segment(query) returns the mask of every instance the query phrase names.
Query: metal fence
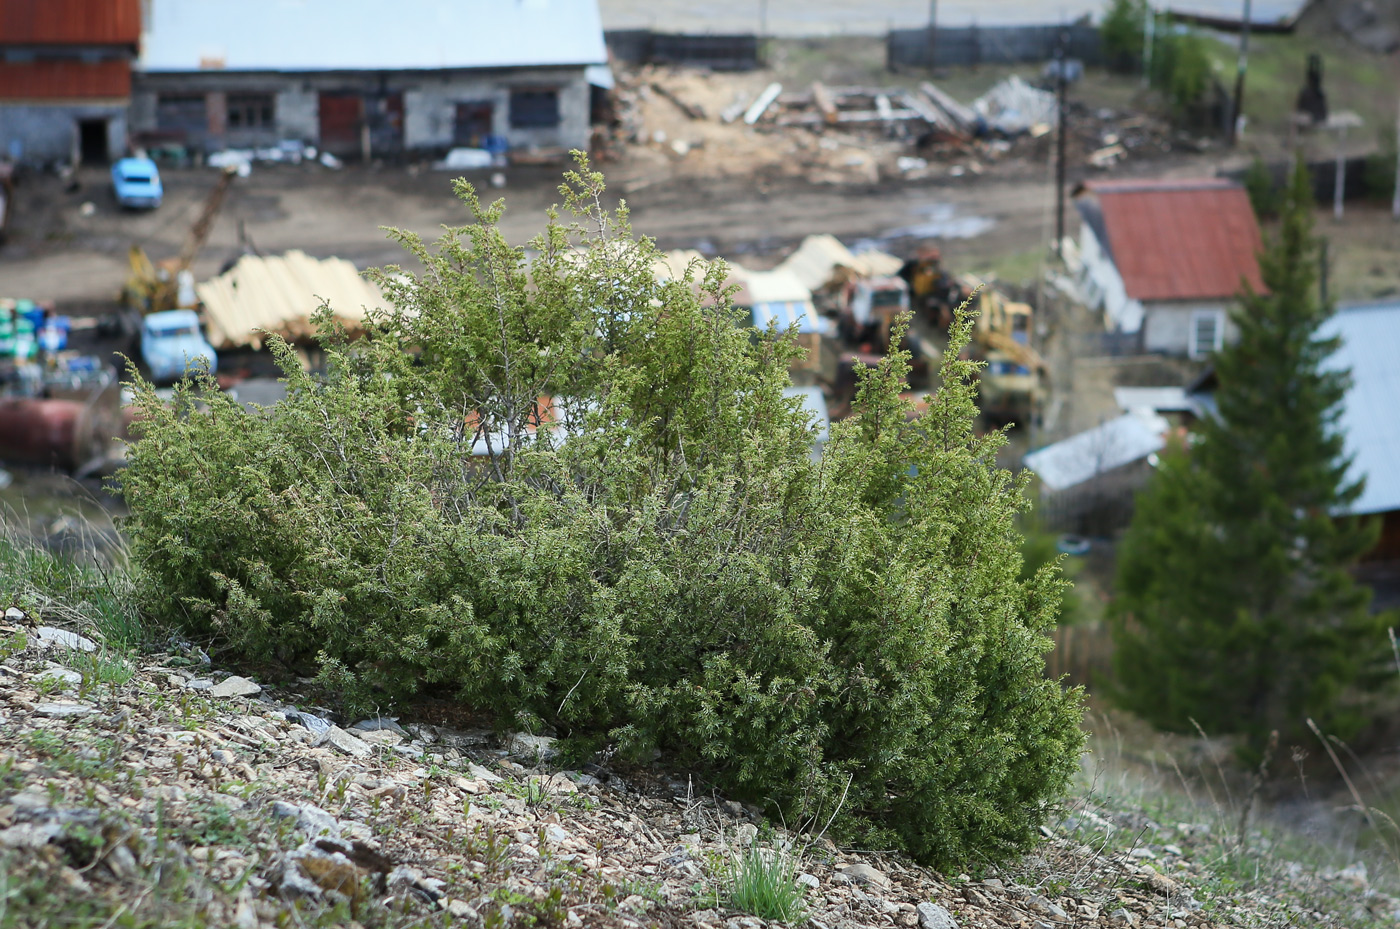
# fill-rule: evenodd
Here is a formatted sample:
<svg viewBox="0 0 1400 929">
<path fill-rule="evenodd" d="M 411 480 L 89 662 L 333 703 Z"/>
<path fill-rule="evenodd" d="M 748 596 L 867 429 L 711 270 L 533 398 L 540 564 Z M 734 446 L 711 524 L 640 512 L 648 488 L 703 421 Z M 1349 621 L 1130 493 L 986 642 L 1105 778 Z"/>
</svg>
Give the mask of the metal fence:
<svg viewBox="0 0 1400 929">
<path fill-rule="evenodd" d="M 632 64 L 662 64 L 706 67 L 715 70 L 755 70 L 763 64 L 758 36 L 751 34 L 716 35 L 659 33 L 648 30 L 616 30 L 605 32 L 605 40 L 612 58 Z"/>
<path fill-rule="evenodd" d="M 1066 55 L 1091 65 L 1102 62 L 1102 48 L 1098 29 L 1092 25 L 1077 23 L 1067 26 L 1051 25 L 939 28 L 935 31 L 932 64 L 939 67 L 987 64 L 1003 64 L 1050 61 L 1054 57 L 1063 33 L 1067 41 Z M 891 30 L 887 36 L 886 59 L 887 67 L 894 72 L 903 68 L 927 68 L 931 66 L 929 30 L 925 28 Z"/>
</svg>

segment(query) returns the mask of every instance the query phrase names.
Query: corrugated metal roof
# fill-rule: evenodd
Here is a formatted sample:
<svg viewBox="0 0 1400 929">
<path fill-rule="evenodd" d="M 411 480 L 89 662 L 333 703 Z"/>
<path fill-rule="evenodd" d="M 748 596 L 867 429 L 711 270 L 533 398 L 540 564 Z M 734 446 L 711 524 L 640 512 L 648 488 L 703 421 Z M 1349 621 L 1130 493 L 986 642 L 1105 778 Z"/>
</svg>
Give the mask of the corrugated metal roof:
<svg viewBox="0 0 1400 929">
<path fill-rule="evenodd" d="M 0 100 L 32 100 L 115 98 L 128 98 L 131 90 L 131 70 L 127 60 L 110 60 L 88 63 L 73 59 L 42 59 L 29 62 L 0 62 Z"/>
<path fill-rule="evenodd" d="M 1130 298 L 1142 301 L 1230 298 L 1239 292 L 1245 279 L 1257 290 L 1263 290 L 1257 258 L 1263 244 L 1254 212 L 1243 187 L 1224 179 L 1089 182 L 1085 188 L 1098 199 L 1109 251 Z"/>
<path fill-rule="evenodd" d="M 1065 490 L 1143 458 L 1166 447 L 1164 436 L 1170 425 L 1159 416 L 1129 413 L 1091 429 L 1028 454 L 1023 460 L 1024 465 L 1038 476 L 1046 488 L 1055 491 Z"/>
<path fill-rule="evenodd" d="M 151 72 L 194 71 L 215 67 L 248 71 L 398 70 L 599 64 L 607 61 L 597 0 L 402 0 L 390 5 L 381 0 L 244 0 L 212 3 L 207 0 L 151 0 L 151 18 L 142 48 L 141 67 Z"/>
<path fill-rule="evenodd" d="M 1349 478 L 1366 478 L 1362 496 L 1353 504 L 1352 513 L 1367 514 L 1400 510 L 1400 301 L 1342 308 L 1319 329 L 1323 338 L 1340 337 L 1342 345 L 1325 363 L 1331 369 L 1350 368 L 1352 385 L 1345 398 L 1339 425 L 1345 436 L 1347 454 L 1353 458 Z"/>
<path fill-rule="evenodd" d="M 0 0 L 0 45 L 137 45 L 141 32 L 140 0 Z"/>
</svg>

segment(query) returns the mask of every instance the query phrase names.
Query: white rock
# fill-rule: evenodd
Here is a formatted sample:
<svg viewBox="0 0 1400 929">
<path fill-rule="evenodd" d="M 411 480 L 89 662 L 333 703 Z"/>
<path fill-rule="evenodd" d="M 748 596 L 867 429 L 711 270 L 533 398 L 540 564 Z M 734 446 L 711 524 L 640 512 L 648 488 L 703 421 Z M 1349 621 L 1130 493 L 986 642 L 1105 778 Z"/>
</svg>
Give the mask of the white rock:
<svg viewBox="0 0 1400 929">
<path fill-rule="evenodd" d="M 1368 870 L 1365 862 L 1356 862 L 1336 873 L 1335 879 L 1356 890 L 1365 890 L 1368 884 Z"/>
<path fill-rule="evenodd" d="M 545 836 L 548 841 L 557 845 L 561 844 L 566 841 L 571 837 L 567 831 L 557 824 L 550 824 L 545 827 Z"/>
<path fill-rule="evenodd" d="M 47 702 L 36 704 L 35 711 L 38 715 L 50 718 L 70 718 L 88 715 L 94 712 L 93 708 L 86 705 L 74 703 Z"/>
<path fill-rule="evenodd" d="M 801 887 L 811 890 L 817 890 L 820 886 L 820 882 L 817 877 L 809 873 L 800 873 L 796 878 L 796 883 Z"/>
<path fill-rule="evenodd" d="M 206 691 L 211 690 L 214 686 L 214 682 L 210 679 L 202 678 L 192 679 L 183 682 L 183 687 L 190 690 L 201 691 Z"/>
<path fill-rule="evenodd" d="M 68 631 L 49 626 L 40 626 L 35 629 L 36 644 L 42 648 L 59 647 L 87 652 L 95 651 L 98 647 L 94 642 L 84 637 Z"/>
<path fill-rule="evenodd" d="M 870 865 L 862 863 L 858 863 L 844 868 L 840 872 L 856 883 L 880 886 L 888 886 L 889 880 L 884 874 Z"/>
<path fill-rule="evenodd" d="M 758 832 L 757 827 L 750 823 L 742 823 L 735 827 L 735 844 L 745 847 L 752 845 L 757 839 Z"/>
<path fill-rule="evenodd" d="M 83 678 L 81 673 L 54 663 L 49 663 L 45 670 L 39 673 L 38 677 L 41 681 L 45 679 L 50 679 L 58 682 L 65 688 L 81 686 Z"/>
<path fill-rule="evenodd" d="M 61 835 L 62 829 L 55 823 L 40 824 L 24 823 L 0 831 L 0 847 L 20 849 L 39 849 Z"/>
<path fill-rule="evenodd" d="M 458 919 L 476 921 L 480 916 L 473 907 L 465 901 L 453 898 L 446 901 L 445 908 L 449 914 Z"/>
<path fill-rule="evenodd" d="M 372 745 L 391 746 L 397 745 L 403 740 L 403 736 L 393 730 L 385 728 L 373 730 L 358 730 L 354 732 L 361 740 Z"/>
<path fill-rule="evenodd" d="M 221 698 L 252 696 L 261 692 L 261 686 L 245 678 L 238 676 L 232 676 L 212 687 L 209 691 L 210 696 Z"/>
<path fill-rule="evenodd" d="M 468 772 L 473 779 L 484 781 L 488 783 L 499 783 L 503 779 L 486 768 L 474 763 L 468 763 Z"/>
<path fill-rule="evenodd" d="M 356 733 L 388 730 L 396 733 L 403 738 L 407 738 L 408 734 L 398 723 L 396 717 L 385 717 L 381 716 L 360 720 L 348 728 Z"/>
<path fill-rule="evenodd" d="M 578 789 L 575 783 L 561 774 L 553 775 L 532 775 L 526 780 L 530 785 L 549 793 L 577 793 Z"/>
<path fill-rule="evenodd" d="M 4 619 L 8 622 L 16 623 L 28 621 L 29 618 L 25 611 L 13 606 L 8 608 L 4 612 Z"/>
<path fill-rule="evenodd" d="M 328 835 L 337 839 L 341 833 L 341 825 L 331 814 L 311 804 L 298 804 L 275 800 L 270 809 L 272 817 L 288 819 L 295 818 L 297 829 L 310 838 L 315 838 Z"/>
<path fill-rule="evenodd" d="M 330 726 L 327 730 L 317 736 L 313 741 L 313 745 L 321 745 L 328 744 L 340 751 L 353 757 L 370 757 L 373 753 L 373 748 L 368 744 L 355 736 L 336 726 Z"/>
<path fill-rule="evenodd" d="M 522 733 L 512 733 L 507 735 L 504 741 L 506 750 L 512 754 L 524 757 L 534 761 L 549 761 L 557 755 L 557 750 L 553 747 L 556 740 L 550 737 L 533 735 Z"/>
</svg>

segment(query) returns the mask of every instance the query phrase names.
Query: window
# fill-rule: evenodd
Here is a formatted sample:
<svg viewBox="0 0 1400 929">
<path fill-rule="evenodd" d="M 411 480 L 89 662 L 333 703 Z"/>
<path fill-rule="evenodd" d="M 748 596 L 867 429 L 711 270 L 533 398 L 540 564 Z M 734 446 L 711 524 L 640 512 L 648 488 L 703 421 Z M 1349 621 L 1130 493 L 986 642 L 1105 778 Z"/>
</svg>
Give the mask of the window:
<svg viewBox="0 0 1400 929">
<path fill-rule="evenodd" d="M 1208 311 L 1197 311 L 1192 314 L 1189 350 L 1190 357 L 1199 358 L 1220 350 L 1223 339 L 1223 313 L 1217 309 Z"/>
<path fill-rule="evenodd" d="M 159 94 L 156 112 L 157 128 L 163 131 L 190 133 L 201 133 L 207 130 L 206 99 L 203 94 Z"/>
<path fill-rule="evenodd" d="M 274 123 L 274 100 L 272 94 L 229 94 L 227 100 L 227 126 L 231 129 L 251 129 L 272 128 Z"/>
<path fill-rule="evenodd" d="M 551 128 L 560 124 L 558 91 L 554 89 L 517 89 L 510 92 L 510 124 L 512 128 Z"/>
</svg>

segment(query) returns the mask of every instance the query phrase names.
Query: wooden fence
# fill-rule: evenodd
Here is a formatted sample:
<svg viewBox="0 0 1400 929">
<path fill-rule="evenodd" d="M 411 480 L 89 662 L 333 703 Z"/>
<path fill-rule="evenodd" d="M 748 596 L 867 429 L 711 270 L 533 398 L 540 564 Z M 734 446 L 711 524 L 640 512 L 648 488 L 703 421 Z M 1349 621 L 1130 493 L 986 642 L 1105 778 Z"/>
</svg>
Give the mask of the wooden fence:
<svg viewBox="0 0 1400 929">
<path fill-rule="evenodd" d="M 1102 684 L 1112 673 L 1113 646 L 1108 624 L 1101 622 L 1057 626 L 1052 632 L 1054 647 L 1046 656 L 1046 674 L 1055 680 L 1065 676 L 1070 684 L 1081 684 L 1092 689 L 1097 684 Z"/>
</svg>

